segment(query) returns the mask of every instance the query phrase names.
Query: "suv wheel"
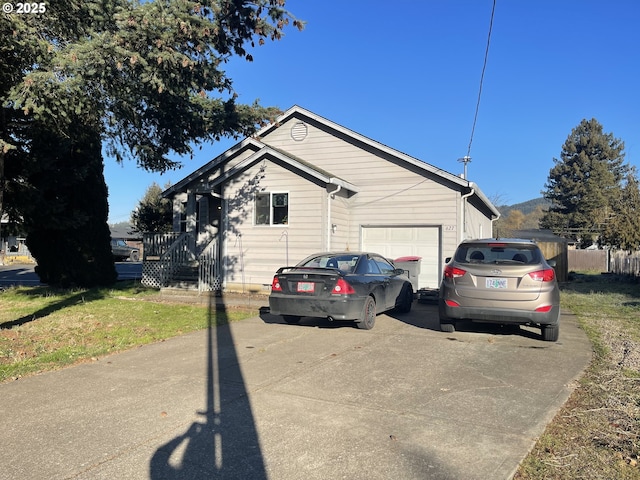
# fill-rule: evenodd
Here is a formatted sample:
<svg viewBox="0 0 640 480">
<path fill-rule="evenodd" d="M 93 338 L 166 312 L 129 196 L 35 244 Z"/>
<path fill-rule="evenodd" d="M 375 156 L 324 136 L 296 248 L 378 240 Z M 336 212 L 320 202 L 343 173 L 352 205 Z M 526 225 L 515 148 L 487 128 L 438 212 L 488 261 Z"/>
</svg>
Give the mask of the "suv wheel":
<svg viewBox="0 0 640 480">
<path fill-rule="evenodd" d="M 452 333 L 455 332 L 455 322 L 450 319 L 446 318 L 440 318 L 440 328 L 442 332 Z"/>
<path fill-rule="evenodd" d="M 542 337 L 543 341 L 557 342 L 559 335 L 559 324 L 553 325 L 542 325 L 541 328 Z"/>
</svg>

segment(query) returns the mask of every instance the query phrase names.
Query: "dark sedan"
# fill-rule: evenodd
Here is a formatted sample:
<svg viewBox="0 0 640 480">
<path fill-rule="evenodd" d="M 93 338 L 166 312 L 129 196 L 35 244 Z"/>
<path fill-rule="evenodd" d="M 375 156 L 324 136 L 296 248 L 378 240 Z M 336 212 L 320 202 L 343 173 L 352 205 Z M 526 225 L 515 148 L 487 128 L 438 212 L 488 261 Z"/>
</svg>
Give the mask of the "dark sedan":
<svg viewBox="0 0 640 480">
<path fill-rule="evenodd" d="M 332 320 L 354 320 L 359 328 L 368 329 L 373 328 L 377 314 L 394 308 L 403 313 L 410 312 L 413 300 L 413 289 L 406 271 L 398 268 L 390 261 L 375 253 L 362 253 L 345 252 L 341 253 L 319 253 L 306 258 L 294 267 L 283 267 L 278 270 L 273 279 L 269 302 L 271 314 L 282 315 L 287 323 L 298 323 L 303 316 L 322 317 Z"/>
</svg>

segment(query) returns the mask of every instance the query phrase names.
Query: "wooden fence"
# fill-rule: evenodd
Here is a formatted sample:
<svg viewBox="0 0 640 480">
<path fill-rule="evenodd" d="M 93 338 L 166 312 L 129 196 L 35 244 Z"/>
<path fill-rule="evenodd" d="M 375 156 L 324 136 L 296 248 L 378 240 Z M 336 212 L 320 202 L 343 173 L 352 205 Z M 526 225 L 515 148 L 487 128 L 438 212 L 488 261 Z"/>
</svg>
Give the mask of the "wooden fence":
<svg viewBox="0 0 640 480">
<path fill-rule="evenodd" d="M 609 271 L 616 274 L 640 277 L 640 252 L 636 252 L 630 253 L 622 251 L 611 252 L 610 257 L 610 266 Z"/>
<path fill-rule="evenodd" d="M 631 253 L 624 251 L 594 250 L 568 250 L 568 263 L 569 271 L 593 271 L 640 277 L 640 252 L 635 252 Z"/>
<path fill-rule="evenodd" d="M 569 271 L 586 271 L 609 272 L 609 252 L 605 250 L 568 250 L 568 265 Z"/>
</svg>

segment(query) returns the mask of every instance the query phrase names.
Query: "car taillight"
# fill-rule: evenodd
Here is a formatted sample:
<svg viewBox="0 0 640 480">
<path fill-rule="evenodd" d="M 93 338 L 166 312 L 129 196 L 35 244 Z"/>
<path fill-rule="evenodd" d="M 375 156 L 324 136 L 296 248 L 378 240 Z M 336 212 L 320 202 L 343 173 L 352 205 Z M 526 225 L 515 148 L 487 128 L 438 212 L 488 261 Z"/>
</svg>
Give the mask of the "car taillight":
<svg viewBox="0 0 640 480">
<path fill-rule="evenodd" d="M 342 278 L 338 279 L 338 280 L 331 293 L 334 294 L 355 294 L 355 290 L 353 288 L 347 281 Z"/>
<path fill-rule="evenodd" d="M 553 281 L 555 277 L 555 273 L 554 269 L 546 269 L 544 270 L 536 271 L 528 274 L 532 279 L 532 280 L 544 282 L 548 282 Z"/>
<path fill-rule="evenodd" d="M 446 299 L 448 300 L 445 300 L 446 305 L 450 307 L 459 307 L 460 305 L 456 302 L 452 300 Z"/>
<path fill-rule="evenodd" d="M 450 266 L 446 266 L 444 270 L 444 277 L 447 278 L 458 278 L 464 276 L 466 272 L 465 270 L 455 267 Z"/>
<path fill-rule="evenodd" d="M 274 276 L 271 287 L 271 291 L 274 292 L 281 292 L 282 290 L 282 288 L 280 284 L 279 279 L 277 276 Z"/>
</svg>

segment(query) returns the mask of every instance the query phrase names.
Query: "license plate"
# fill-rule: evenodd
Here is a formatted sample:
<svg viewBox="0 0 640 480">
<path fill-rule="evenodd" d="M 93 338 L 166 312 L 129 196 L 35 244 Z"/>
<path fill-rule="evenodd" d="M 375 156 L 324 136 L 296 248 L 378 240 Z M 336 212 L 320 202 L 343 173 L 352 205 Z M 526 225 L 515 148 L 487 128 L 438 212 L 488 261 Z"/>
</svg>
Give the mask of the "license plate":
<svg viewBox="0 0 640 480">
<path fill-rule="evenodd" d="M 503 278 L 487 278 L 486 281 L 486 288 L 493 289 L 506 289 L 507 287 L 507 279 Z"/>
<path fill-rule="evenodd" d="M 313 293 L 315 289 L 315 283 L 311 282 L 298 282 L 297 285 L 297 292 L 308 293 Z"/>
</svg>

